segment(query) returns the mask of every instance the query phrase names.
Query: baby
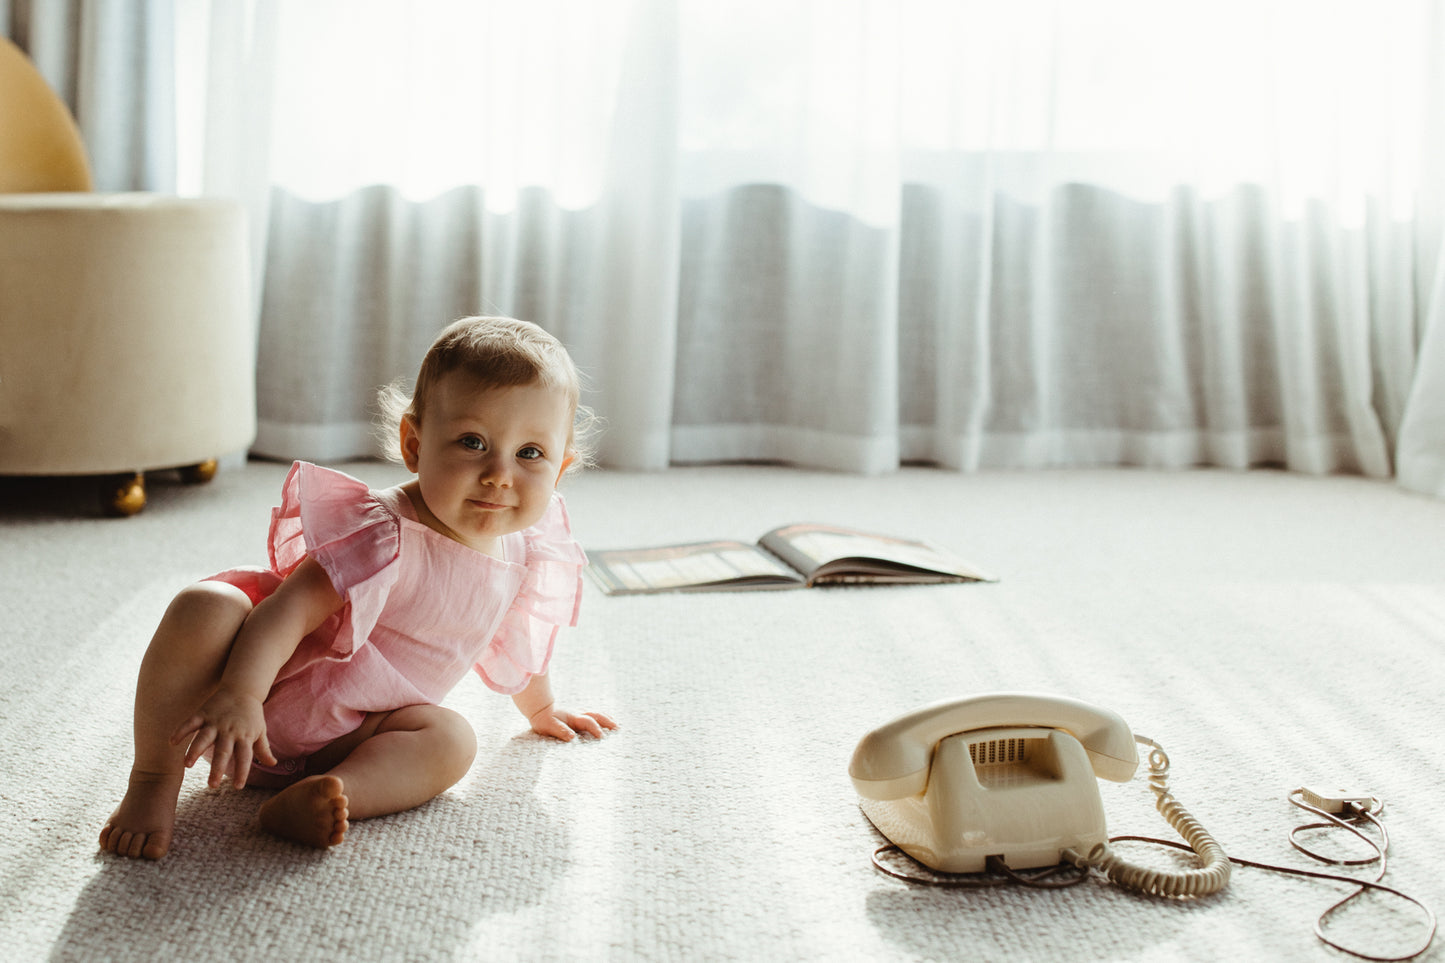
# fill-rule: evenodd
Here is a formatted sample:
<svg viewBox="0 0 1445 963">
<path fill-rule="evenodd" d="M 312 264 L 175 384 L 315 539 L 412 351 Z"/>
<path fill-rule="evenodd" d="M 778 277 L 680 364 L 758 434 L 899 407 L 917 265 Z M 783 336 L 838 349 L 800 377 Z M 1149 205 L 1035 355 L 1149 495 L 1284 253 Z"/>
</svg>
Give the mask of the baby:
<svg viewBox="0 0 1445 963">
<path fill-rule="evenodd" d="M 461 780 L 475 758 L 476 738 L 466 718 L 438 704 L 471 667 L 489 687 L 510 695 L 535 732 L 561 740 L 617 728 L 602 712 L 572 712 L 555 704 L 546 672 L 559 627 L 575 625 L 586 557 L 571 535 L 558 484 L 567 468 L 584 460 L 576 434 L 580 390 L 577 372 L 563 345 L 534 324 L 505 318 L 466 318 L 446 328 L 426 353 L 411 399 L 392 388 L 383 392 L 403 461 L 416 478 L 396 488 L 374 491 L 347 475 L 301 462 L 293 465 L 271 519 L 268 569 L 231 569 L 182 590 L 167 609 L 140 665 L 134 716 L 135 757 L 127 792 L 100 834 L 100 849 L 123 856 L 160 859 L 171 846 L 177 801 L 186 768 L 209 756 L 211 787 L 224 779 L 281 790 L 260 807 L 260 825 L 275 835 L 320 848 L 344 839 L 351 821 L 415 808 Z"/>
</svg>

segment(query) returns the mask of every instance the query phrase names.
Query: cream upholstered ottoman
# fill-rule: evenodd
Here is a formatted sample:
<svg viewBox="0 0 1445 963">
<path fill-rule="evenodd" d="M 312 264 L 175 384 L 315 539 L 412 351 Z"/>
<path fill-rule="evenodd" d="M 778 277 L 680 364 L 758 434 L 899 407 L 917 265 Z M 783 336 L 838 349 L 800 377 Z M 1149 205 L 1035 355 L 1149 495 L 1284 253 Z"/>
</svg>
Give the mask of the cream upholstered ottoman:
<svg viewBox="0 0 1445 963">
<path fill-rule="evenodd" d="M 102 496 L 113 511 L 129 515 L 144 505 L 143 471 L 179 467 L 194 481 L 209 478 L 217 457 L 245 450 L 255 437 L 254 337 L 244 210 L 233 202 L 148 194 L 71 193 L 0 194 L 0 475 L 118 475 Z"/>
</svg>

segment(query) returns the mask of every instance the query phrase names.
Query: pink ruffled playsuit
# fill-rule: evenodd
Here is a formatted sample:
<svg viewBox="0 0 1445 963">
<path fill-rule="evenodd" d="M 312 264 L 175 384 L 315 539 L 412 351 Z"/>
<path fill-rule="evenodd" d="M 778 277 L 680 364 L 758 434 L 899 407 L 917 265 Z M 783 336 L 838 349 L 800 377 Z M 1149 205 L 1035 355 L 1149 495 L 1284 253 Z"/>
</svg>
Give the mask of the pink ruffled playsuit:
<svg viewBox="0 0 1445 963">
<path fill-rule="evenodd" d="M 240 587 L 255 602 L 265 599 L 308 554 L 319 563 L 346 604 L 303 641 L 283 667 L 264 704 L 268 743 L 281 765 L 255 768 L 286 775 L 302 773 L 307 756 L 358 727 L 368 713 L 440 701 L 472 667 L 490 688 L 508 695 L 523 690 L 532 676 L 546 672 L 559 627 L 576 625 L 586 556 L 571 535 L 563 498 L 556 493 L 538 524 L 502 538 L 503 559 L 487 556 L 429 529 L 418 520 L 407 495 L 399 488 L 376 490 L 343 473 L 297 461 L 284 481 L 281 505 L 273 510 L 269 536 L 270 569 L 238 568 L 211 577 Z"/>
</svg>

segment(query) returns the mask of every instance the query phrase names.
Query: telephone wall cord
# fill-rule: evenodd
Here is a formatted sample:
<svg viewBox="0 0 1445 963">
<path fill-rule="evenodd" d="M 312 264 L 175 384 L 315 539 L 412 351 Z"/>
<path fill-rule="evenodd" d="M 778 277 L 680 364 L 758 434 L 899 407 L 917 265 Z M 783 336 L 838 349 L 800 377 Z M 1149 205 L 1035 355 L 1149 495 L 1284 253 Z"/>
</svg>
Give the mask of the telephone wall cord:
<svg viewBox="0 0 1445 963">
<path fill-rule="evenodd" d="M 1345 802 L 1342 807 L 1344 819 L 1306 801 L 1309 792 L 1301 788 L 1291 792 L 1288 798 L 1292 804 L 1325 820 L 1296 826 L 1289 834 L 1290 844 L 1300 852 L 1322 863 L 1344 866 L 1360 866 L 1378 862 L 1381 867 L 1373 880 L 1363 880 L 1350 876 L 1277 865 L 1229 856 L 1230 861 L 1237 865 L 1307 878 L 1344 883 L 1358 888 L 1325 909 L 1315 921 L 1314 932 L 1318 939 L 1335 949 L 1363 959 L 1385 963 L 1410 960 L 1422 954 L 1431 946 L 1437 927 L 1436 916 L 1423 902 L 1399 890 L 1379 883 L 1385 874 L 1389 840 L 1385 826 L 1377 817 L 1384 809 L 1377 797 L 1365 802 Z M 1410 952 L 1395 956 L 1380 956 L 1351 948 L 1331 938 L 1326 931 L 1329 918 L 1347 904 L 1368 891 L 1383 892 L 1414 904 L 1423 915 L 1428 928 L 1421 945 Z M 1299 833 L 1320 828 L 1342 828 L 1358 837 L 1374 850 L 1374 855 L 1358 859 L 1337 859 L 1315 852 L 1299 841 Z M 1187 849 L 1182 843 L 1152 837 L 1127 835 L 1114 837 L 1110 841 L 1137 841 L 1179 849 Z M 1360 822 L 1374 825 L 1380 836 L 1378 841 L 1358 829 Z"/>
</svg>

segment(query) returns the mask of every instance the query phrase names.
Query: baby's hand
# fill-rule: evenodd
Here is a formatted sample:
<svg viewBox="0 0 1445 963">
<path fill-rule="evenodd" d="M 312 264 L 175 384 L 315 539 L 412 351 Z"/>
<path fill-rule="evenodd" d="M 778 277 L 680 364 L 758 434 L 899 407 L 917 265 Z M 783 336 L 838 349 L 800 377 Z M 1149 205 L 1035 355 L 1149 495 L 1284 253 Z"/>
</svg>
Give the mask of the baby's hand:
<svg viewBox="0 0 1445 963">
<path fill-rule="evenodd" d="M 619 726 L 607 715 L 596 712 L 575 713 L 551 704 L 535 713 L 529 720 L 532 730 L 537 733 L 564 741 L 570 741 L 580 732 L 601 738 L 603 729 L 614 730 Z"/>
<path fill-rule="evenodd" d="M 172 744 L 179 746 L 190 740 L 184 764 L 190 768 L 203 756 L 207 749 L 211 749 L 211 768 L 207 784 L 213 788 L 219 787 L 225 775 L 230 774 L 237 788 L 244 787 L 253 759 L 259 759 L 267 765 L 275 765 L 277 761 L 269 749 L 262 703 L 253 696 L 224 689 L 215 692 L 191 718 L 181 725 L 171 737 Z"/>
</svg>

